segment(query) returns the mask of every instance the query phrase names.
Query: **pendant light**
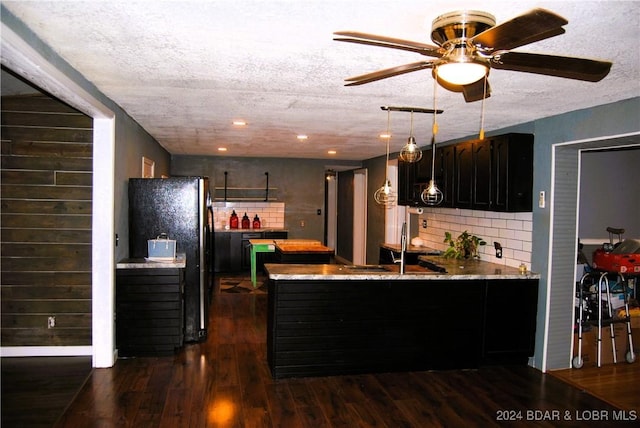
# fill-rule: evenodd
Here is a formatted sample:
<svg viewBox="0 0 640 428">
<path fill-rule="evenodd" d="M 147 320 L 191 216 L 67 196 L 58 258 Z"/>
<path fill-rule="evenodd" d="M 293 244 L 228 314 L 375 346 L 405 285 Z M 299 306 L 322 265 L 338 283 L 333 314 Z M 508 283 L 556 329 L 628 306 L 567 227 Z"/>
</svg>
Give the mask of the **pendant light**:
<svg viewBox="0 0 640 428">
<path fill-rule="evenodd" d="M 408 139 L 407 144 L 402 148 L 400 152 L 399 157 L 402 161 L 410 163 L 414 163 L 420 161 L 422 157 L 422 152 L 419 148 L 416 143 L 415 137 L 413 135 L 413 115 L 414 113 L 412 109 L 411 114 L 410 135 Z"/>
<path fill-rule="evenodd" d="M 427 187 L 422 191 L 421 196 L 422 201 L 427 205 L 433 206 L 438 205 L 443 202 L 443 193 L 437 186 L 435 180 L 435 166 L 436 144 L 436 134 L 438 133 L 437 114 L 433 114 L 432 137 L 432 152 L 431 179 Z M 434 95 L 433 99 L 434 105 L 433 111 L 437 111 L 436 106 L 436 98 L 437 80 L 434 78 Z"/>
<path fill-rule="evenodd" d="M 390 141 L 391 137 L 390 130 L 390 118 L 391 110 L 388 110 L 387 130 L 384 137 L 386 140 L 386 152 L 385 175 L 385 181 L 382 187 L 379 188 L 374 194 L 374 199 L 378 204 L 389 208 L 395 205 L 397 199 L 397 195 L 391 187 L 391 183 L 388 177 L 389 151 Z"/>
</svg>

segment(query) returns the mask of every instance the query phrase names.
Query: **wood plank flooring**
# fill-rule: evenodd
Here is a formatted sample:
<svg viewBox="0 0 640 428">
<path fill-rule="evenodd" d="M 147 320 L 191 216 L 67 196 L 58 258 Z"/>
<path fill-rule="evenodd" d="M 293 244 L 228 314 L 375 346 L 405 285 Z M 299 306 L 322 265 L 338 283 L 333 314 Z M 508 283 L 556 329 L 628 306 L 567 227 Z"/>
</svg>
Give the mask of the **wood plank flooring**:
<svg viewBox="0 0 640 428">
<path fill-rule="evenodd" d="M 556 375 L 546 375 L 528 367 L 494 367 L 463 371 L 388 373 L 347 376 L 272 380 L 266 360 L 266 294 L 214 293 L 208 337 L 204 343 L 189 344 L 173 357 L 119 359 L 111 369 L 95 369 L 56 426 L 61 427 L 99 426 L 138 427 L 409 427 L 576 426 L 638 426 L 638 421 L 618 422 L 610 420 L 616 415 L 634 415 L 630 412 L 620 413 L 619 408 L 640 412 L 637 394 L 633 395 L 628 409 L 614 400 L 604 401 L 562 380 Z M 607 416 L 609 420 L 592 421 L 594 414 Z M 625 395 L 627 390 L 615 390 L 617 395 Z M 636 371 L 633 375 L 637 385 L 640 379 Z"/>
<path fill-rule="evenodd" d="M 92 357 L 37 357 L 35 358 L 2 358 L 1 363 L 2 404 L 1 425 L 4 428 L 10 427 L 51 428 L 61 416 L 89 376 L 92 370 Z"/>
</svg>

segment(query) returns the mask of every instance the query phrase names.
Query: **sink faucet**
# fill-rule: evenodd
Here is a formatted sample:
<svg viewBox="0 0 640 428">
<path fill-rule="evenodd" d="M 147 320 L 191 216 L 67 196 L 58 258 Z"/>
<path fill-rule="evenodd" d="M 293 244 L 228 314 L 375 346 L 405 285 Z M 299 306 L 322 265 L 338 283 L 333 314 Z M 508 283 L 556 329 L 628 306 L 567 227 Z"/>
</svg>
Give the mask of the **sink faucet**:
<svg viewBox="0 0 640 428">
<path fill-rule="evenodd" d="M 391 256 L 394 264 L 399 262 L 400 266 L 400 274 L 405 274 L 405 255 L 407 248 L 407 239 L 406 222 L 402 224 L 401 237 L 401 245 L 400 260 L 396 259 L 392 250 L 391 252 Z"/>
</svg>

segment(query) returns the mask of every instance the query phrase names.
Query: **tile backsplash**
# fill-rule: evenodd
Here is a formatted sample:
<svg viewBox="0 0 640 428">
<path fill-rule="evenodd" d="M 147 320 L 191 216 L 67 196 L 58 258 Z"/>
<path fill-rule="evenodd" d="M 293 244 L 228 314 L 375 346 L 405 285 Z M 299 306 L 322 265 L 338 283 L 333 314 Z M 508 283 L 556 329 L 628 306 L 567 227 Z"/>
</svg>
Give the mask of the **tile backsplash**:
<svg viewBox="0 0 640 428">
<path fill-rule="evenodd" d="M 532 236 L 532 213 L 510 213 L 468 210 L 451 208 L 424 208 L 424 212 L 419 216 L 419 237 L 424 240 L 426 246 L 440 250 L 445 250 L 447 245 L 443 242 L 446 230 L 450 232 L 455 237 L 466 230 L 470 233 L 482 238 L 487 244 L 479 249 L 480 260 L 517 267 L 524 262 L 529 270 L 531 266 Z M 502 247 L 502 258 L 497 258 L 493 242 L 498 242 Z M 427 220 L 427 229 L 422 228 L 423 220 Z"/>
<path fill-rule="evenodd" d="M 214 229 L 224 229 L 229 222 L 229 217 L 234 209 L 241 220 L 245 212 L 252 221 L 256 213 L 261 221 L 261 228 L 284 228 L 285 202 L 214 202 L 212 205 L 214 221 Z"/>
</svg>

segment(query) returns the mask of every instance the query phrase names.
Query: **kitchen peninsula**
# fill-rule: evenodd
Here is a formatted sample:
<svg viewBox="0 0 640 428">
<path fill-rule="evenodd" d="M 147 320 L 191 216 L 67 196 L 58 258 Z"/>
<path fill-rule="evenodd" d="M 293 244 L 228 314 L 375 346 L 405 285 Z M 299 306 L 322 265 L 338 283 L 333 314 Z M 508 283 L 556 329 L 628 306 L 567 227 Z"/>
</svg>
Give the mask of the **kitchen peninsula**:
<svg viewBox="0 0 640 428">
<path fill-rule="evenodd" d="M 516 268 L 474 260 L 452 260 L 428 256 L 419 256 L 423 266 L 414 266 L 401 275 L 396 265 L 355 266 L 333 264 L 265 264 L 269 280 L 267 349 L 269 365 L 274 378 L 396 371 L 443 369 L 465 369 L 494 364 L 526 364 L 534 349 L 539 275 L 531 272 L 522 273 Z"/>
</svg>

